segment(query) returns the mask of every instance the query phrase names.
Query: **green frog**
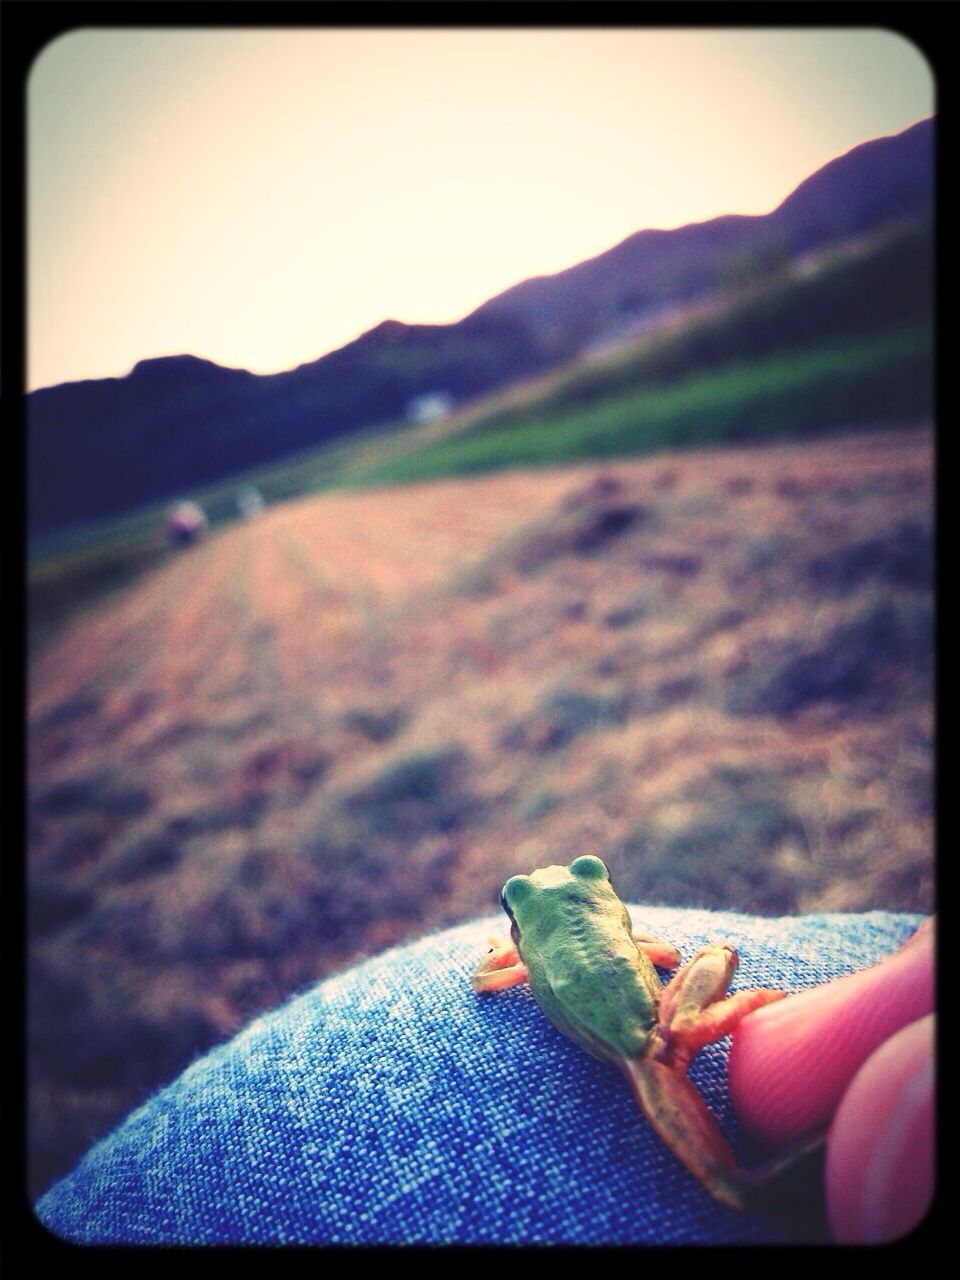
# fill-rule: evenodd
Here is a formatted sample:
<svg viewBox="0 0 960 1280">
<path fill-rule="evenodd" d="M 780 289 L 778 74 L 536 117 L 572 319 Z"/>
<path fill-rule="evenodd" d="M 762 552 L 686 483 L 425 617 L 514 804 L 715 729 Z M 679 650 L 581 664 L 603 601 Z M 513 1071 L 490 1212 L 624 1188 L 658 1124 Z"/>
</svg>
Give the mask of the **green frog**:
<svg viewBox="0 0 960 1280">
<path fill-rule="evenodd" d="M 727 994 L 739 959 L 735 948 L 727 943 L 705 947 L 663 986 L 654 966 L 675 970 L 682 960 L 676 949 L 660 939 L 633 930 L 629 913 L 613 888 L 605 863 L 585 854 L 566 867 L 555 865 L 507 880 L 500 898 L 511 923 L 511 941 L 492 939 L 490 949 L 472 977 L 477 993 L 496 992 L 526 980 L 543 1013 L 562 1031 L 592 1054 L 622 1070 L 644 1115 L 673 1152 L 719 1202 L 737 1211 L 762 1206 L 761 1188 L 773 1170 L 754 1172 L 740 1168 L 718 1125 L 688 1077 L 689 1064 L 701 1047 L 730 1033 L 749 1012 L 787 996 L 781 990 L 759 989 Z"/>
</svg>

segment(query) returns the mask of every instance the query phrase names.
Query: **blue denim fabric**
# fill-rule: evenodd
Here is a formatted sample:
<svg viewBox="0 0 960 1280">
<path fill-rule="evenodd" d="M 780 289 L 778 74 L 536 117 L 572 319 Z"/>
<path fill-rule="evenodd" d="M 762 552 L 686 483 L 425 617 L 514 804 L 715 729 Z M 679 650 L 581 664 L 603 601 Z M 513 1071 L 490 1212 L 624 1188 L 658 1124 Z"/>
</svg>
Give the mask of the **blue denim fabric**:
<svg viewBox="0 0 960 1280">
<path fill-rule="evenodd" d="M 648 1128 L 621 1076 L 560 1035 L 540 1013 L 525 986 L 478 998 L 468 980 L 491 932 L 503 932 L 503 917 L 462 926 L 382 954 L 292 999 L 198 1061 L 132 1115 L 39 1200 L 37 1215 L 58 1236 L 83 1243 L 773 1243 L 783 1239 L 768 1221 L 731 1212 L 717 1205 Z M 879 912 L 778 919 L 664 908 L 631 908 L 634 922 L 677 943 L 686 957 L 708 941 L 732 939 L 742 955 L 733 989 L 762 986 L 799 990 L 875 963 L 907 939 L 923 917 Z M 707 1047 L 693 1065 L 692 1077 L 745 1163 L 754 1158 L 737 1127 L 725 1088 L 726 1041 Z"/>
</svg>

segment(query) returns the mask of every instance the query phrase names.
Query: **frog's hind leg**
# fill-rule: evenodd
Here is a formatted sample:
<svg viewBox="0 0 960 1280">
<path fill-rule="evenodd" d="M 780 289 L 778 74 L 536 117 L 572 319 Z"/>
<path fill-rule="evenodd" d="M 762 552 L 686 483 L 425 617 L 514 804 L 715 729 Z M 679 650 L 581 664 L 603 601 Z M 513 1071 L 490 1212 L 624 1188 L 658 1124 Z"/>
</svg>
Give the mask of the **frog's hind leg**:
<svg viewBox="0 0 960 1280">
<path fill-rule="evenodd" d="M 663 1046 L 657 1057 L 684 1070 L 703 1046 L 729 1034 L 744 1017 L 755 1009 L 783 998 L 789 993 L 770 989 L 756 989 L 726 995 L 739 961 L 736 949 L 728 944 L 706 947 L 675 974 L 662 993 L 659 1005 L 659 1030 Z"/>
<path fill-rule="evenodd" d="M 687 1168 L 720 1202 L 733 1209 L 744 1210 L 747 1206 L 747 1193 L 743 1171 L 738 1168 L 733 1153 L 714 1118 L 699 1095 L 685 1072 L 648 1057 L 623 1061 L 623 1068 L 638 1104 L 655 1131 Z"/>
</svg>

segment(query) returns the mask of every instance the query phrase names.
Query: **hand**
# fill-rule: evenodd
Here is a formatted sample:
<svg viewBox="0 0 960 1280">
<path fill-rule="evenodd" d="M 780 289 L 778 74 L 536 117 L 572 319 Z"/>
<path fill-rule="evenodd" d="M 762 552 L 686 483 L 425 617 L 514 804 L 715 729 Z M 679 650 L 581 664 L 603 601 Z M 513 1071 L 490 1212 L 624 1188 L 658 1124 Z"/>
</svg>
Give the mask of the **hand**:
<svg viewBox="0 0 960 1280">
<path fill-rule="evenodd" d="M 845 1243 L 879 1243 L 903 1236 L 921 1221 L 932 1202 L 934 1171 L 933 1045 L 934 1041 L 934 920 L 932 916 L 897 952 L 869 970 L 846 976 L 750 1014 L 737 1028 L 728 1064 L 732 1100 L 747 1129 L 772 1147 L 782 1148 L 827 1125 L 826 1192 L 831 1228 L 837 1241 Z"/>
</svg>

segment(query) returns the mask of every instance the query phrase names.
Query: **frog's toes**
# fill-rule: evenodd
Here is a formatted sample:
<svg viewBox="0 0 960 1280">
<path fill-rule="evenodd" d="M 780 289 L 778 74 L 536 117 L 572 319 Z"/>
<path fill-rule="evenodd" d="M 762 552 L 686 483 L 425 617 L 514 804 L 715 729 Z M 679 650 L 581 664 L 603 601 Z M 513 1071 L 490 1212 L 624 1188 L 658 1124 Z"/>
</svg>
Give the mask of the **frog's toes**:
<svg viewBox="0 0 960 1280">
<path fill-rule="evenodd" d="M 472 984 L 476 992 L 496 991 L 525 980 L 527 972 L 521 961 L 517 948 L 509 939 L 491 938 L 489 942 L 489 950 L 477 967 L 472 978 Z"/>
<path fill-rule="evenodd" d="M 666 969 L 673 969 L 680 965 L 682 960 L 680 952 L 670 944 L 652 935 L 633 933 L 633 940 L 637 946 L 656 966 Z"/>
</svg>

